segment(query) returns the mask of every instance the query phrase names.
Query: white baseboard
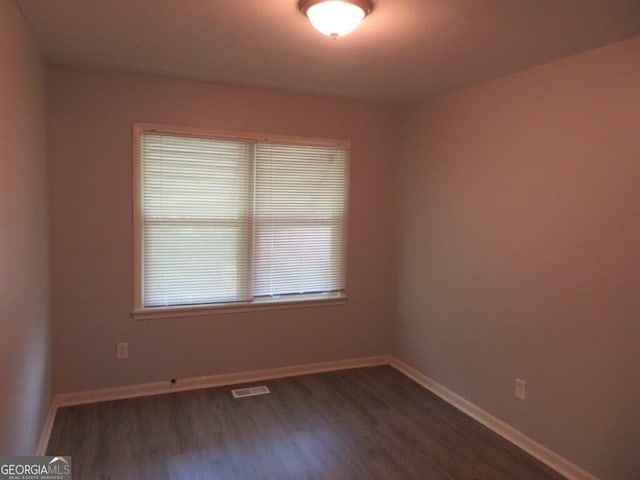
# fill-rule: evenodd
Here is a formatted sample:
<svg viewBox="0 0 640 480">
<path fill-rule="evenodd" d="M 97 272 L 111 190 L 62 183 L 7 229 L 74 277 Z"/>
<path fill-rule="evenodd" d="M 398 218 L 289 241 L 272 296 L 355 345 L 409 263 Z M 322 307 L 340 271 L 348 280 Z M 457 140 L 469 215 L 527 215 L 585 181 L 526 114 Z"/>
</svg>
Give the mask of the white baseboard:
<svg viewBox="0 0 640 480">
<path fill-rule="evenodd" d="M 544 446 L 538 443 L 506 423 L 490 414 L 474 404 L 408 365 L 394 357 L 391 357 L 391 366 L 455 407 L 548 466 L 570 480 L 598 480 L 598 478 Z"/>
<path fill-rule="evenodd" d="M 47 446 L 48 445 L 55 418 L 57 411 L 57 407 L 56 402 L 54 397 L 49 408 L 43 427 L 35 455 L 40 456 L 45 455 Z"/>
<path fill-rule="evenodd" d="M 372 366 L 385 365 L 390 363 L 390 356 L 375 356 L 362 358 L 300 365 L 215 375 L 179 379 L 173 384 L 167 381 L 101 389 L 90 391 L 60 394 L 55 397 L 54 401 L 59 407 L 138 397 L 222 386 L 317 373 Z"/>
</svg>

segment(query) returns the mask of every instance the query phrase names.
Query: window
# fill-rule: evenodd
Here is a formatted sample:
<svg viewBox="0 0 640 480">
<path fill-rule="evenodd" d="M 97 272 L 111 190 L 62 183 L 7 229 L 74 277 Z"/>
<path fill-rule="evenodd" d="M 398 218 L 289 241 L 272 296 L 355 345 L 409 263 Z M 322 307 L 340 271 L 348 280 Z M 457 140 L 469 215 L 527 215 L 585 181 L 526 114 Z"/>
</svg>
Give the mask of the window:
<svg viewBox="0 0 640 480">
<path fill-rule="evenodd" d="M 268 138 L 259 135 L 197 132 L 165 127 L 136 125 L 134 137 L 136 141 L 135 246 L 135 294 L 134 317 L 171 316 L 227 307 L 255 308 L 302 301 L 344 301 L 346 276 L 346 245 L 349 151 L 348 142 Z"/>
</svg>

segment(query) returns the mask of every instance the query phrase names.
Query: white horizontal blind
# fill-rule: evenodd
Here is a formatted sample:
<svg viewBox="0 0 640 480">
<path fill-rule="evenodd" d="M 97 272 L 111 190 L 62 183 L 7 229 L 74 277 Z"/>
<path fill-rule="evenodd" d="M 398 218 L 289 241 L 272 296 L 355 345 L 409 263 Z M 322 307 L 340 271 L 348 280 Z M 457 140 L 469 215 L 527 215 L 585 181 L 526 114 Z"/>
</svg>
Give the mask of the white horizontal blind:
<svg viewBox="0 0 640 480">
<path fill-rule="evenodd" d="M 250 262 L 251 214 L 253 195 L 253 142 L 245 141 L 195 138 L 144 131 L 141 139 L 143 271 L 143 306 L 150 307 L 203 304 L 246 300 L 251 298 L 250 285 Z"/>
<path fill-rule="evenodd" d="M 344 148 L 321 146 L 283 145 L 259 143 L 256 148 L 254 277 L 253 284 L 254 296 L 272 296 L 309 293 L 339 292 L 345 289 L 345 263 L 348 171 L 348 152 Z"/>
<path fill-rule="evenodd" d="M 187 135 L 145 131 L 141 135 L 141 219 L 139 225 L 142 255 L 141 302 L 143 307 L 181 306 L 246 301 L 262 297 L 345 291 L 346 239 L 348 184 L 348 148 L 274 143 L 251 140 L 192 137 Z"/>
</svg>

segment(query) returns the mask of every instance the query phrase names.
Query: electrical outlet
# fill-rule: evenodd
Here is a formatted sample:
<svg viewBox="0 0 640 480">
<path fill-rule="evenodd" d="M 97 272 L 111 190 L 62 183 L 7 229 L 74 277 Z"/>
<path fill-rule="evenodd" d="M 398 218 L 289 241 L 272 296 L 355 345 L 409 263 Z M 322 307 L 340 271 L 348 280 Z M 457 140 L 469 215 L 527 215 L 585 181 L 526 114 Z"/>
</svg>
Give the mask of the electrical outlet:
<svg viewBox="0 0 640 480">
<path fill-rule="evenodd" d="M 123 359 L 127 359 L 128 357 L 128 342 L 121 342 L 117 344 L 117 348 L 116 357 L 118 360 Z"/>
<path fill-rule="evenodd" d="M 526 398 L 526 383 L 523 379 L 516 378 L 515 381 L 515 397 L 525 401 Z"/>
</svg>

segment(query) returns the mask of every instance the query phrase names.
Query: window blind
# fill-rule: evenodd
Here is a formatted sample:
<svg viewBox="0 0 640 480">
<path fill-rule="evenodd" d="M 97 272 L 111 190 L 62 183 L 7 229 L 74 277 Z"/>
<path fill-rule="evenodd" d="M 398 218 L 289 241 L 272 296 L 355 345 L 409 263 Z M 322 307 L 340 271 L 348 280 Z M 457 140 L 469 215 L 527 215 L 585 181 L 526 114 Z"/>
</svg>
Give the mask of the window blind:
<svg viewBox="0 0 640 480">
<path fill-rule="evenodd" d="M 225 302 L 247 300 L 252 296 L 246 280 L 250 269 L 249 249 L 253 144 L 249 142 L 182 137 L 145 132 L 142 137 L 142 178 L 144 306 L 169 306 Z"/>
<path fill-rule="evenodd" d="M 334 292 L 343 290 L 345 281 L 344 263 L 345 249 L 345 232 L 347 208 L 347 152 L 343 149 L 329 147 L 265 144 L 257 144 L 256 156 L 255 235 L 254 296 L 271 296 L 293 294 Z"/>
<path fill-rule="evenodd" d="M 300 294 L 342 292 L 345 287 L 348 180 L 348 150 L 340 147 L 274 143 L 250 140 L 191 137 L 186 135 L 146 131 L 141 134 L 141 210 L 142 307 L 181 306 L 250 301 L 268 297 L 293 296 Z"/>
</svg>

